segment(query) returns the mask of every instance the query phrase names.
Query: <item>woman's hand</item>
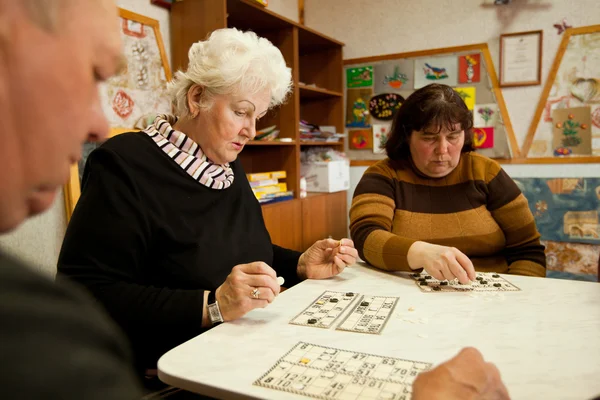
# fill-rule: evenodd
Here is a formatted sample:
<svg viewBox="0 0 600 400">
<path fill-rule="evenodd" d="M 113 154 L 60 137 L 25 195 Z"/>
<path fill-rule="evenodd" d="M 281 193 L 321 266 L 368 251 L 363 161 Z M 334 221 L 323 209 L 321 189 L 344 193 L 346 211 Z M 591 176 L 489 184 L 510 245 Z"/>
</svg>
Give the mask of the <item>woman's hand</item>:
<svg viewBox="0 0 600 400">
<path fill-rule="evenodd" d="M 413 384 L 412 400 L 509 400 L 510 396 L 503 382 L 496 366 L 485 361 L 479 351 L 473 348 L 464 348 L 457 356 L 429 371 L 419 374 Z"/>
<path fill-rule="evenodd" d="M 320 240 L 316 242 L 306 251 L 301 256 L 298 263 L 297 273 L 300 278 L 317 279 L 322 279 L 334 276 L 342 272 L 346 266 L 354 264 L 359 256 L 352 240 L 347 238 L 339 240 L 330 239 Z"/>
<path fill-rule="evenodd" d="M 236 320 L 255 308 L 263 308 L 273 301 L 280 292 L 280 286 L 277 281 L 276 272 L 264 262 L 255 262 L 247 264 L 241 264 L 234 267 L 223 284 L 215 291 L 215 297 L 218 303 L 224 321 Z"/>
<path fill-rule="evenodd" d="M 429 274 L 436 279 L 441 280 L 451 280 L 458 277 L 459 282 L 463 284 L 467 284 L 476 278 L 475 270 L 472 263 L 468 257 L 457 249 L 453 247 L 440 246 L 420 241 L 417 241 L 410 246 L 407 256 L 407 260 L 411 270 L 422 268 Z"/>
</svg>

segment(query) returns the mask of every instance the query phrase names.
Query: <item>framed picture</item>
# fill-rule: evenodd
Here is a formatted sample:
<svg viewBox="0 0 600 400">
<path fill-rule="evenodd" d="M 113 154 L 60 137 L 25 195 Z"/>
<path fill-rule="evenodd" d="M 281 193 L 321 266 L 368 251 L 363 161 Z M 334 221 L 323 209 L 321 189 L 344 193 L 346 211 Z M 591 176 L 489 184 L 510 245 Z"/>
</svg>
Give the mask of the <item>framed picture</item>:
<svg viewBox="0 0 600 400">
<path fill-rule="evenodd" d="M 151 2 L 151 4 L 159 6 L 167 9 L 170 10 L 173 2 L 173 0 L 150 0 Z"/>
<path fill-rule="evenodd" d="M 150 114 L 171 113 L 171 101 L 166 92 L 167 83 L 171 78 L 171 71 L 166 55 L 158 21 L 120 8 L 119 11 L 121 34 L 123 44 L 125 64 L 121 72 L 100 85 L 99 90 L 100 103 L 111 128 L 108 138 L 122 133 L 140 130 L 139 125 L 146 126 Z M 81 178 L 87 157 L 100 144 L 92 143 L 83 144 L 82 159 L 71 167 L 70 179 L 64 187 L 66 214 L 68 222 L 80 196 Z"/>
<path fill-rule="evenodd" d="M 500 54 L 499 83 L 500 87 L 522 86 L 541 85 L 541 77 L 542 43 L 543 31 L 539 30 L 500 35 Z"/>
</svg>

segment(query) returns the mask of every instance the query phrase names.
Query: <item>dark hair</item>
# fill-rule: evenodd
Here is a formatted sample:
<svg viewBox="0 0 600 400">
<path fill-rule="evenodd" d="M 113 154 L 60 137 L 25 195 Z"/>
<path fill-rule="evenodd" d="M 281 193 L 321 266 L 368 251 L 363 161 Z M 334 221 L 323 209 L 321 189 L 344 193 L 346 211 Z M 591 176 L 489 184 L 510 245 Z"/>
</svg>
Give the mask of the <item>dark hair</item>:
<svg viewBox="0 0 600 400">
<path fill-rule="evenodd" d="M 419 131 L 425 128 L 431 127 L 438 132 L 445 126 L 448 130 L 453 130 L 453 125 L 458 123 L 465 134 L 465 141 L 461 152 L 474 151 L 472 140 L 473 116 L 460 96 L 452 87 L 441 84 L 430 84 L 413 92 L 403 103 L 394 117 L 389 137 L 385 146 L 388 157 L 392 160 L 397 161 L 409 160 L 410 154 L 409 140 L 413 131 Z"/>
</svg>

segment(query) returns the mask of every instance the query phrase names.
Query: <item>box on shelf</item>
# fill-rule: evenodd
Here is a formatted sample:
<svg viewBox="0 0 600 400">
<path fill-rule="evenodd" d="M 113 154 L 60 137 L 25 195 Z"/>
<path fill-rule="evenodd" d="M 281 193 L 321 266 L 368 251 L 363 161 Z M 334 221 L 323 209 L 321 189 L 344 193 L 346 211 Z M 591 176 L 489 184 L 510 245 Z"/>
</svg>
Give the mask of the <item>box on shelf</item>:
<svg viewBox="0 0 600 400">
<path fill-rule="evenodd" d="M 264 181 L 264 180 L 277 179 L 286 178 L 287 174 L 286 175 L 286 171 L 282 170 L 283 171 L 275 171 L 260 173 L 251 173 L 247 174 L 247 179 L 248 177 L 249 182 Z"/>
<path fill-rule="evenodd" d="M 303 163 L 301 167 L 302 174 L 306 179 L 307 186 L 306 190 L 309 192 L 335 192 L 349 189 L 350 168 L 348 160 L 338 160 L 334 161 L 323 161 L 307 163 Z"/>
</svg>

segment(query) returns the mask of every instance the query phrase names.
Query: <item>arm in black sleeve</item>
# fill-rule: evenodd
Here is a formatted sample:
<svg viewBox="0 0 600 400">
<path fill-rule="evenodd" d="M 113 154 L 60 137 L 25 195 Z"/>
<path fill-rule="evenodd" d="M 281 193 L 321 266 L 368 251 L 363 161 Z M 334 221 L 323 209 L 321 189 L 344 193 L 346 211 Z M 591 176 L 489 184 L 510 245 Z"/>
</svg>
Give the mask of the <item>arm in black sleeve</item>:
<svg viewBox="0 0 600 400">
<path fill-rule="evenodd" d="M 277 273 L 278 276 L 282 276 L 285 280 L 284 285 L 286 287 L 290 287 L 300 282 L 301 280 L 297 274 L 297 268 L 299 259 L 302 253 L 297 251 L 283 248 L 273 244 L 273 267 Z"/>
<path fill-rule="evenodd" d="M 147 360 L 142 363 L 154 362 L 164 352 L 201 332 L 204 294 L 202 290 L 182 290 L 148 284 L 148 263 L 152 261 L 152 248 L 161 244 L 153 241 L 153 227 L 151 213 L 125 161 L 110 149 L 100 148 L 90 155 L 86 166 L 82 193 L 68 227 L 59 258 L 58 265 L 59 276 L 67 276 L 88 288 L 129 335 L 137 356 L 142 353 Z"/>
</svg>

